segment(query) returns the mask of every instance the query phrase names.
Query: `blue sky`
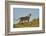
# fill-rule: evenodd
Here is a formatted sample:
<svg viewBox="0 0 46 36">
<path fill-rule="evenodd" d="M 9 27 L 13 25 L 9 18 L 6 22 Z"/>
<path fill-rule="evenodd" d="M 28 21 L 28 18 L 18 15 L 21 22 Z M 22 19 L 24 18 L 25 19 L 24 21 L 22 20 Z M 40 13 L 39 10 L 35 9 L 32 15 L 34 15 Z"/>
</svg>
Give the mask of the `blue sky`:
<svg viewBox="0 0 46 36">
<path fill-rule="evenodd" d="M 34 8 L 13 8 L 13 21 L 15 24 L 16 19 L 20 18 L 21 16 L 28 15 L 30 12 L 31 14 L 30 20 L 35 19 L 33 18 L 38 18 L 39 16 L 39 9 L 37 8 L 38 9 Z"/>
</svg>

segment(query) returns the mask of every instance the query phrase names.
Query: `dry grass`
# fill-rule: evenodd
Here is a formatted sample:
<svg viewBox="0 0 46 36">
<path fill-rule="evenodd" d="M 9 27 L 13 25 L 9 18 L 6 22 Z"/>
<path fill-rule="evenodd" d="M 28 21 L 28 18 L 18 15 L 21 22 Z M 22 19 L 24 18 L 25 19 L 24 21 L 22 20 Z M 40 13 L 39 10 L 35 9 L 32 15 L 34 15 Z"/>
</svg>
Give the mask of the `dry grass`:
<svg viewBox="0 0 46 36">
<path fill-rule="evenodd" d="M 39 27 L 39 19 L 33 19 L 32 21 L 28 22 L 20 23 L 16 24 L 15 23 L 13 27 L 16 28 L 28 27 Z"/>
</svg>

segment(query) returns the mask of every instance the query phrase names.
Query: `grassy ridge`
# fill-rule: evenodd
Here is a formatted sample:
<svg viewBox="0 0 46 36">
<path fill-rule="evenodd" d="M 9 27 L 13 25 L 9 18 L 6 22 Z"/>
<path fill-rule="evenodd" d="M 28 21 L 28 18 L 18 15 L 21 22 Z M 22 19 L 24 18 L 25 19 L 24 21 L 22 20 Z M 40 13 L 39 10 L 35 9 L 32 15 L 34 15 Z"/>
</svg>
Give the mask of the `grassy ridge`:
<svg viewBox="0 0 46 36">
<path fill-rule="evenodd" d="M 28 22 L 20 23 L 16 24 L 15 23 L 13 27 L 16 28 L 28 27 L 38 27 L 39 25 L 39 19 L 33 19 L 32 21 Z"/>
</svg>

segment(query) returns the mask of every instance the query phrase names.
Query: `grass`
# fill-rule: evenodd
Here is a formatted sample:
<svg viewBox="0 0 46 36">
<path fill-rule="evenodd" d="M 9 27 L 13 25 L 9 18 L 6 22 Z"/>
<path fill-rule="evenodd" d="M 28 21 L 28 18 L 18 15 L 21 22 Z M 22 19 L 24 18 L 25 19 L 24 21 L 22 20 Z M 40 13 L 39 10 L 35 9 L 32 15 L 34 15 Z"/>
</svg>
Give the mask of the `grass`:
<svg viewBox="0 0 46 36">
<path fill-rule="evenodd" d="M 33 19 L 32 21 L 28 22 L 20 23 L 16 24 L 15 23 L 13 27 L 16 28 L 28 27 L 39 27 L 39 19 Z"/>
</svg>

